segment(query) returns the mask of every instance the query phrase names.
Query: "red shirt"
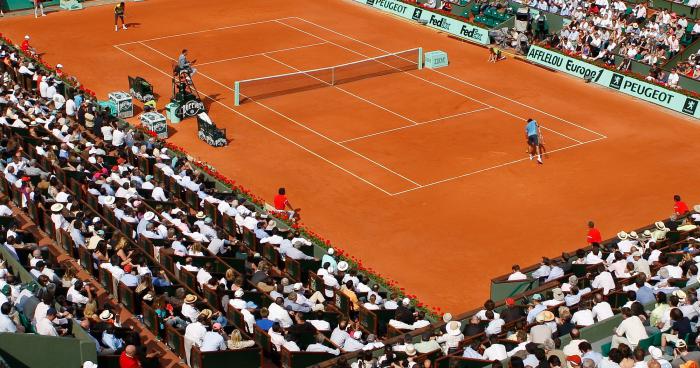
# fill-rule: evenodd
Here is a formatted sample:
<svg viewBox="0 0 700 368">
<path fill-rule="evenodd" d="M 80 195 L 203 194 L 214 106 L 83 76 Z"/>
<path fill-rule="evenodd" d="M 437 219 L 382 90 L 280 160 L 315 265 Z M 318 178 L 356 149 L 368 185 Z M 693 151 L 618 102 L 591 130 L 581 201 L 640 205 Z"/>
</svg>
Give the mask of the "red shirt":
<svg viewBox="0 0 700 368">
<path fill-rule="evenodd" d="M 126 353 L 127 352 L 123 351 L 120 356 L 119 359 L 119 367 L 122 368 L 140 368 L 141 366 L 139 360 L 133 357 L 129 357 Z"/>
<path fill-rule="evenodd" d="M 25 39 L 21 44 L 21 50 L 25 52 L 28 52 L 29 50 L 29 41 Z"/>
<path fill-rule="evenodd" d="M 677 201 L 674 206 L 674 210 L 677 215 L 682 215 L 690 211 L 689 210 L 689 209 L 685 203 L 681 201 Z"/>
<path fill-rule="evenodd" d="M 590 228 L 588 232 L 587 239 L 588 244 L 592 243 L 601 243 L 602 239 L 601 234 L 599 230 L 595 228 Z"/>
<path fill-rule="evenodd" d="M 287 201 L 287 197 L 288 196 L 279 194 L 274 197 L 274 205 L 277 210 L 285 210 L 286 208 Z"/>
</svg>

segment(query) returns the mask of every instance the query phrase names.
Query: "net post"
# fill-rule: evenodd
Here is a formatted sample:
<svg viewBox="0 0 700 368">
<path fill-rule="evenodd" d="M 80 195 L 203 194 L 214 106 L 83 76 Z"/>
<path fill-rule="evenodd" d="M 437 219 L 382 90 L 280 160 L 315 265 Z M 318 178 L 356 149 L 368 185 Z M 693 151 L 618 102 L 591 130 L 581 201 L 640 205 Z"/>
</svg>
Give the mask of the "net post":
<svg viewBox="0 0 700 368">
<path fill-rule="evenodd" d="M 240 104 L 240 84 L 237 80 L 234 84 L 234 104 L 235 106 L 239 106 Z"/>
<path fill-rule="evenodd" d="M 418 49 L 418 70 L 421 70 L 423 67 L 423 49 L 424 48 L 420 47 Z"/>
</svg>

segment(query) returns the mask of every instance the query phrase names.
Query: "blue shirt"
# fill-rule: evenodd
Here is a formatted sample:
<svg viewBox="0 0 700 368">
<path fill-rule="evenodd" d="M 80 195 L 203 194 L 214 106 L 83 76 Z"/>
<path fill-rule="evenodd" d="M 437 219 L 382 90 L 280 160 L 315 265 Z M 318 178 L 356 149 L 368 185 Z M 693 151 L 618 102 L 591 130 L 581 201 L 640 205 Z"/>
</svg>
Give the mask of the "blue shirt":
<svg viewBox="0 0 700 368">
<path fill-rule="evenodd" d="M 531 120 L 526 126 L 525 129 L 528 136 L 538 135 L 538 126 L 536 121 L 535 120 Z"/>
<path fill-rule="evenodd" d="M 657 301 L 656 300 L 656 299 L 652 289 L 646 286 L 642 286 L 637 290 L 636 295 L 636 301 L 640 302 L 643 305 Z"/>
<path fill-rule="evenodd" d="M 262 329 L 262 330 L 267 331 L 271 328 L 274 322 L 266 318 L 264 319 L 256 320 L 256 325 Z"/>
<path fill-rule="evenodd" d="M 102 342 L 110 349 L 115 350 L 119 350 L 123 345 L 123 341 L 115 336 L 110 334 L 105 331 L 102 336 Z"/>
</svg>

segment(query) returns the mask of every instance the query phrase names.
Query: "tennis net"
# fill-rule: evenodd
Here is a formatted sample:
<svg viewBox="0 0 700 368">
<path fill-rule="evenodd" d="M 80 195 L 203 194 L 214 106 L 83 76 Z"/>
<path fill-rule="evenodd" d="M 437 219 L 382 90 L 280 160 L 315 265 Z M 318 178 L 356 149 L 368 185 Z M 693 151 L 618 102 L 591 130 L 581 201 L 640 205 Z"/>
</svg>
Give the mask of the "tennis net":
<svg viewBox="0 0 700 368">
<path fill-rule="evenodd" d="M 422 47 L 388 54 L 354 62 L 323 68 L 295 72 L 258 78 L 236 81 L 234 90 L 235 96 L 235 105 L 237 106 L 247 100 L 255 100 L 314 89 L 337 85 L 363 79 L 389 74 L 414 70 L 422 68 Z"/>
</svg>

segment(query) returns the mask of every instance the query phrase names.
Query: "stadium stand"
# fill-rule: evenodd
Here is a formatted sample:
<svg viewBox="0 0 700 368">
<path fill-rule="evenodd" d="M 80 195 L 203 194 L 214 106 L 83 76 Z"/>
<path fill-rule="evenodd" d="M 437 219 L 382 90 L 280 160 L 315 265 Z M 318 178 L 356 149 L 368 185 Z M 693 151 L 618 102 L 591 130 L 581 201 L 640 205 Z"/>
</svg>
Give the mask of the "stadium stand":
<svg viewBox="0 0 700 368">
<path fill-rule="evenodd" d="M 416 365 L 446 367 L 552 367 L 567 366 L 603 367 L 680 366 L 689 349 L 696 349 L 698 263 L 697 210 L 667 219 L 576 251 L 493 279 L 491 299 L 482 308 L 454 316 L 437 316 L 363 271 L 345 257 L 302 236 L 293 224 L 211 177 L 194 159 L 165 146 L 163 142 L 99 109 L 90 93 L 70 79 L 63 79 L 11 45 L 4 44 L 0 50 L 6 62 L 0 66 L 1 151 L 0 204 L 4 264 L 0 289 L 7 302 L 2 308 L 5 326 L 46 335 L 64 334 L 75 338 L 28 336 L 29 343 L 8 331 L 0 335 L 2 356 L 41 366 L 11 348 L 31 343 L 48 351 L 61 345 L 67 367 L 96 359 L 101 367 L 119 365 L 118 360 L 140 355 L 145 366 L 181 364 L 169 357 L 174 353 L 193 367 L 217 367 L 234 362 L 236 367 L 260 367 L 267 360 L 285 367 L 412 367 Z"/>
</svg>

